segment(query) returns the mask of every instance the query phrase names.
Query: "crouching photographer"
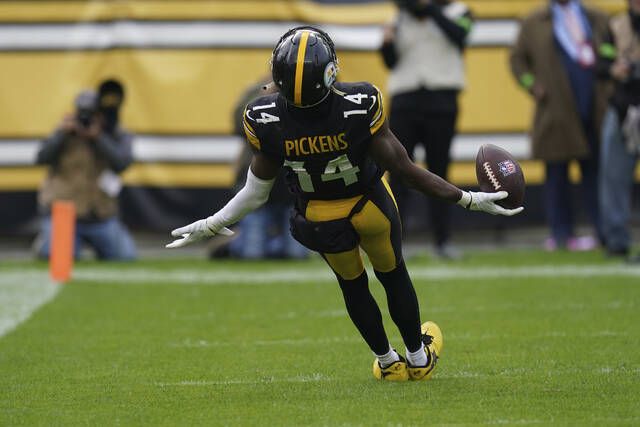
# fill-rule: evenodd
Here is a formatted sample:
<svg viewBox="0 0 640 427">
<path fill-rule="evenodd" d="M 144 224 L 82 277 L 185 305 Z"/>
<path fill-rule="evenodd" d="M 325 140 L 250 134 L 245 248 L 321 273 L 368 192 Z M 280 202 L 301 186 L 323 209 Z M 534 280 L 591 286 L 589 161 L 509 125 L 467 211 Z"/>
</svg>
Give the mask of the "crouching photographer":
<svg viewBox="0 0 640 427">
<path fill-rule="evenodd" d="M 51 208 L 54 201 L 61 200 L 74 202 L 77 215 L 74 240 L 74 254 L 77 258 L 84 243 L 95 251 L 97 259 L 120 260 L 134 259 L 136 255 L 135 245 L 125 226 L 118 220 L 118 195 L 122 186 L 119 176 L 132 162 L 132 135 L 118 127 L 118 112 L 124 98 L 124 90 L 121 84 L 114 80 L 107 80 L 101 84 L 98 93 L 90 90 L 83 91 L 75 98 L 75 112 L 65 117 L 55 131 L 44 140 L 37 154 L 37 164 L 49 165 L 47 176 L 40 189 L 38 199 L 43 218 L 40 232 L 34 246 L 39 258 L 48 258 L 50 254 L 51 238 Z"/>
<path fill-rule="evenodd" d="M 601 172 L 599 185 L 600 197 L 600 207 L 607 254 L 611 256 L 629 257 L 631 245 L 630 221 L 631 213 L 631 199 L 635 168 L 640 152 L 640 0 L 629 0 L 629 11 L 610 20 L 610 44 L 604 46 L 606 60 L 598 67 L 615 82 L 615 92 L 611 99 L 610 106 L 603 125 L 601 151 Z M 637 262 L 639 257 L 628 258 Z"/>
</svg>

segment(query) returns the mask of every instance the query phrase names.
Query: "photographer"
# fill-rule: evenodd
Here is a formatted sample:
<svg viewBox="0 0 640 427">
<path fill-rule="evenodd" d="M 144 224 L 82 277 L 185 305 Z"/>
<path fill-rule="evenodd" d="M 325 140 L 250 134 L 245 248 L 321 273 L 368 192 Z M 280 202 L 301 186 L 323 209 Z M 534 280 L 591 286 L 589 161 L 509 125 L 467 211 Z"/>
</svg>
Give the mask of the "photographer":
<svg viewBox="0 0 640 427">
<path fill-rule="evenodd" d="M 396 0 L 399 11 L 394 23 L 386 28 L 381 53 L 386 65 L 390 69 L 389 88 L 391 99 L 390 126 L 413 160 L 416 145 L 422 144 L 426 153 L 426 163 L 430 171 L 446 179 L 450 160 L 450 148 L 455 134 L 458 111 L 458 95 L 465 85 L 463 53 L 473 22 L 469 9 L 462 2 L 446 0 Z M 449 245 L 450 217 L 447 204 L 430 198 L 431 223 L 435 237 L 435 255 L 444 258 L 457 258 L 461 255 Z M 405 224 L 407 213 L 411 210 L 407 203 L 410 192 L 397 178 L 391 175 L 391 185 L 397 200 L 400 213 Z"/>
<path fill-rule="evenodd" d="M 631 198 L 635 167 L 640 153 L 640 0 L 629 0 L 629 11 L 613 18 L 610 24 L 610 44 L 606 46 L 607 54 L 599 65 L 599 70 L 614 80 L 616 88 L 603 124 L 601 152 L 601 170 L 599 186 L 600 198 L 600 207 L 607 255 L 628 257 L 631 245 L 629 222 L 631 215 Z"/>
<path fill-rule="evenodd" d="M 119 109 L 124 98 L 124 89 L 116 80 L 108 80 L 101 84 L 97 95 L 94 91 L 82 91 L 75 99 L 75 115 L 66 116 L 53 134 L 44 140 L 37 156 L 37 163 L 49 166 L 48 174 L 39 191 L 39 203 L 44 215 L 41 231 L 36 241 L 35 248 L 39 257 L 48 258 L 50 254 L 51 234 L 51 206 L 54 201 L 65 200 L 74 202 L 77 214 L 74 253 L 77 259 L 84 242 L 93 248 L 98 259 L 121 260 L 132 259 L 136 257 L 135 244 L 124 226 L 118 219 L 118 195 L 122 185 L 118 175 L 132 163 L 132 135 L 118 127 Z"/>
</svg>

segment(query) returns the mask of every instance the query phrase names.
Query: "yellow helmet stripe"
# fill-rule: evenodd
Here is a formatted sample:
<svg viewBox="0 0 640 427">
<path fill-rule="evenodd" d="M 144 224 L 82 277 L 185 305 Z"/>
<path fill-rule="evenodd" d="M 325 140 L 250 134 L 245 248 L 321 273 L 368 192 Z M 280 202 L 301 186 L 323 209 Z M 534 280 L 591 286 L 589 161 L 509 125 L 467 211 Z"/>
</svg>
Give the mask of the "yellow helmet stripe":
<svg viewBox="0 0 640 427">
<path fill-rule="evenodd" d="M 308 39 L 310 32 L 304 30 L 301 36 L 297 56 L 295 77 L 294 88 L 294 103 L 299 106 L 302 102 L 302 86 L 303 78 L 304 62 L 306 50 Z"/>
</svg>

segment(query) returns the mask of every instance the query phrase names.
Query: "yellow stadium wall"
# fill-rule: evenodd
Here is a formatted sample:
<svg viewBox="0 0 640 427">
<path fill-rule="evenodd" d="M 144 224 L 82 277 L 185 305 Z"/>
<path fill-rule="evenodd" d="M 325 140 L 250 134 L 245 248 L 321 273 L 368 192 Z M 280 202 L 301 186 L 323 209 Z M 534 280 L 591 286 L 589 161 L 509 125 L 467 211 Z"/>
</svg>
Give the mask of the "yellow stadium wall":
<svg viewBox="0 0 640 427">
<path fill-rule="evenodd" d="M 127 49 L 102 51 L 0 52 L 0 69 L 3 77 L 0 82 L 0 137 L 35 137 L 47 134 L 65 111 L 69 111 L 73 97 L 80 88 L 93 86 L 104 77 L 117 76 L 126 83 L 129 92 L 124 121 L 133 131 L 147 133 L 198 134 L 222 134 L 230 132 L 232 107 L 245 86 L 268 73 L 269 49 L 227 49 L 141 50 Z M 381 23 L 392 17 L 394 7 L 389 3 L 375 3 L 367 6 L 345 5 L 321 5 L 308 1 L 154 1 L 102 1 L 5 1 L 0 3 L 0 22 L 64 22 L 117 19 L 212 19 L 277 20 L 296 19 L 336 23 Z M 530 102 L 514 82 L 508 71 L 508 47 L 478 47 L 467 50 L 468 89 L 462 96 L 461 132 L 524 132 L 528 127 L 531 109 Z M 385 90 L 386 71 L 377 52 L 340 52 L 343 80 L 369 80 Z M 540 0 L 469 0 L 470 4 L 478 17 L 515 18 L 544 3 Z M 622 11 L 624 0 L 587 1 L 610 12 Z"/>
<path fill-rule="evenodd" d="M 156 48 L 108 48 L 92 50 L 0 49 L 0 141 L 39 139 L 50 132 L 65 113 L 71 112 L 73 99 L 80 89 L 90 87 L 107 77 L 117 77 L 127 85 L 127 100 L 123 114 L 124 125 L 139 134 L 198 135 L 225 135 L 231 132 L 233 107 L 245 87 L 268 73 L 270 50 L 263 43 L 260 48 L 251 46 L 216 48 Z M 74 28 L 76 24 L 88 23 L 135 22 L 144 23 L 180 21 L 254 23 L 286 23 L 303 22 L 327 25 L 379 26 L 389 21 L 396 11 L 391 2 L 333 5 L 320 4 L 310 0 L 135 0 L 92 1 L 0 0 L 0 26 L 25 25 L 44 27 L 49 24 Z M 466 52 L 468 87 L 461 97 L 460 132 L 464 134 L 523 134 L 528 130 L 532 106 L 527 96 L 514 82 L 508 67 L 509 45 L 500 42 L 495 46 L 471 46 Z M 123 174 L 124 183 L 139 190 L 181 188 L 196 192 L 213 190 L 217 196 L 199 202 L 197 208 L 180 205 L 172 206 L 176 216 L 193 217 L 207 213 L 223 200 L 234 179 L 232 165 L 221 163 L 184 163 L 160 160 L 136 163 Z M 0 163 L 0 216 L 5 228 L 27 221 L 35 215 L 35 191 L 44 177 L 46 168 L 25 164 Z M 367 80 L 386 90 L 387 72 L 378 53 L 373 50 L 340 50 L 341 78 L 345 81 Z M 514 22 L 548 0 L 467 0 L 479 22 Z M 455 163 L 451 169 L 450 180 L 461 186 L 475 185 L 475 164 L 467 160 Z M 539 162 L 526 160 L 521 162 L 529 184 L 536 185 L 544 182 L 544 168 Z M 624 10 L 626 0 L 584 0 L 610 14 Z M 574 182 L 580 178 L 575 164 L 570 173 Z M 530 205 L 529 216 L 542 217 Z M 141 214 L 139 224 L 149 225 Z"/>
<path fill-rule="evenodd" d="M 387 21 L 395 10 L 391 1 L 366 4 L 321 4 L 308 0 L 140 0 L 86 1 L 5 0 L 0 3 L 0 21 L 15 22 L 35 22 L 39 21 L 64 22 L 91 20 L 136 19 L 145 20 L 203 20 L 245 20 L 250 21 L 279 20 L 347 24 L 381 23 Z M 548 0 L 466 0 L 476 17 L 486 19 L 520 18 L 535 8 L 548 3 Z M 584 0 L 585 4 L 596 7 L 609 13 L 619 12 L 624 6 L 626 0 Z"/>
<path fill-rule="evenodd" d="M 4 77 L 0 82 L 0 137 L 29 137 L 45 135 L 54 127 L 63 113 L 71 110 L 73 98 L 80 88 L 93 87 L 105 77 L 117 76 L 126 83 L 128 93 L 123 122 L 137 133 L 218 134 L 231 132 L 231 116 L 236 101 L 247 85 L 267 74 L 270 50 L 238 50 L 222 49 L 217 50 L 121 50 L 102 52 L 25 52 L 0 54 L 0 67 Z M 462 97 L 462 113 L 460 128 L 462 132 L 522 132 L 527 129 L 531 105 L 524 93 L 517 87 L 508 70 L 508 48 L 476 48 L 467 53 L 469 88 Z M 369 80 L 384 90 L 386 84 L 386 71 L 378 54 L 374 52 L 345 52 L 340 54 L 342 79 L 346 81 Z"/>
<path fill-rule="evenodd" d="M 0 51 L 0 138 L 40 138 L 51 131 L 64 113 L 71 111 L 73 98 L 79 89 L 94 86 L 105 77 L 117 76 L 127 85 L 127 100 L 123 116 L 124 125 L 138 133 L 183 135 L 196 134 L 227 134 L 231 132 L 231 115 L 237 99 L 247 85 L 267 74 L 270 50 L 265 48 L 169 49 L 126 49 L 67 51 Z M 361 5 L 322 5 L 308 1 L 283 0 L 245 1 L 152 0 L 138 1 L 38 1 L 0 1 L 0 23 L 65 23 L 122 20 L 184 20 L 305 21 L 329 24 L 383 24 L 394 14 L 394 7 L 390 2 Z M 460 133 L 524 133 L 528 129 L 532 106 L 527 96 L 515 83 L 508 69 L 509 46 L 475 47 L 466 50 L 468 89 L 461 95 Z M 125 182 L 133 185 L 178 186 L 228 186 L 232 177 L 230 168 L 218 165 L 191 167 L 184 165 L 137 165 L 125 175 Z M 376 51 L 339 51 L 342 79 L 346 81 L 368 80 L 385 90 L 387 73 L 380 57 Z M 547 2 L 542 0 L 468 0 L 478 19 L 515 19 Z M 42 169 L 24 167 L 0 168 L 2 179 L 0 190 L 35 189 L 42 175 Z M 472 165 L 460 164 L 453 169 L 454 183 L 472 184 Z M 625 0 L 595 0 L 586 2 L 613 14 L 624 9 Z M 527 162 L 527 168 L 538 183 L 542 181 L 539 163 Z"/>
</svg>

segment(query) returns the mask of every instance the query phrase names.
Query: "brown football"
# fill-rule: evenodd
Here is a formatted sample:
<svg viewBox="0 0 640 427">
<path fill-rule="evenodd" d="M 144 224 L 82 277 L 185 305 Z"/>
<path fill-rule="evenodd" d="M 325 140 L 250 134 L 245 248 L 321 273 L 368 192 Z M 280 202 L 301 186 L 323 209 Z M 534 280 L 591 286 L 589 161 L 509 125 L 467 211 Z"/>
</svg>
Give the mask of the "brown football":
<svg viewBox="0 0 640 427">
<path fill-rule="evenodd" d="M 490 144 L 486 144 L 481 146 L 476 157 L 476 174 L 479 185 L 481 191 L 486 192 L 508 191 L 509 195 L 506 199 L 496 202 L 501 206 L 509 209 L 513 209 L 523 205 L 525 190 L 525 180 L 521 167 L 512 155 L 505 150 L 497 146 Z"/>
</svg>

